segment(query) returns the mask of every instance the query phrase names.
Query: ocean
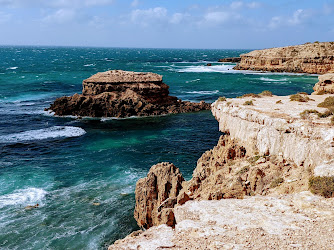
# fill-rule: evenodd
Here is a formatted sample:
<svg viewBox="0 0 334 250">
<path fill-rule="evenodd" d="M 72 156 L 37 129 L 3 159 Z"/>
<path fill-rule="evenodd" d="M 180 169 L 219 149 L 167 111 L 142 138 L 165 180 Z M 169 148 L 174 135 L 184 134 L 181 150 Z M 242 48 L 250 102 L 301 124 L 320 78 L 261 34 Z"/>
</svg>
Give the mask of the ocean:
<svg viewBox="0 0 334 250">
<path fill-rule="evenodd" d="M 190 179 L 198 158 L 217 143 L 219 137 L 218 124 L 210 111 L 142 118 L 116 119 L 83 119 L 79 120 L 69 117 L 55 117 L 44 111 L 57 97 L 81 93 L 82 81 L 97 72 L 116 69 L 144 72 L 153 72 L 163 75 L 164 82 L 170 86 L 170 94 L 184 100 L 214 102 L 219 96 L 234 97 L 250 92 L 258 93 L 268 89 L 277 95 L 287 95 L 302 92 L 311 93 L 313 85 L 318 81 L 315 75 L 266 73 L 235 71 L 232 63 L 216 63 L 220 58 L 237 56 L 250 50 L 137 49 L 117 48 L 37 47 L 7 47 L 0 47 L 0 249 L 104 249 L 114 241 L 127 235 L 138 228 L 133 217 L 135 201 L 134 193 L 136 181 L 146 175 L 152 165 L 163 161 L 172 162 L 181 170 L 186 179 Z M 39 203 L 39 208 L 28 210 L 24 208 Z M 205 65 L 212 62 L 211 68 Z"/>
</svg>

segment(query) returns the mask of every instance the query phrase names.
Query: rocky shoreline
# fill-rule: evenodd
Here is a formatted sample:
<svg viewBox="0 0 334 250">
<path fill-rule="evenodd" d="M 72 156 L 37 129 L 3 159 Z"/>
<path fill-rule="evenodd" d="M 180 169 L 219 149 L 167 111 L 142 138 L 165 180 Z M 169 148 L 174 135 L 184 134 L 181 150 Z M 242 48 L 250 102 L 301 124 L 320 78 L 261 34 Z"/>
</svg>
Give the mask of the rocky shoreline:
<svg viewBox="0 0 334 250">
<path fill-rule="evenodd" d="M 240 55 L 242 61 L 233 69 L 240 70 L 249 70 L 260 71 L 281 72 L 303 73 L 314 74 L 323 74 L 334 71 L 334 42 L 316 42 L 314 43 L 308 43 L 301 45 L 267 49 L 259 50 L 255 50 L 245 54 Z"/>
<path fill-rule="evenodd" d="M 54 114 L 59 116 L 96 117 L 109 117 L 124 118 L 134 116 L 150 116 L 170 114 L 201 111 L 210 109 L 210 104 L 204 102 L 196 103 L 181 100 L 176 97 L 169 95 L 169 86 L 163 83 L 161 75 L 150 73 L 145 73 L 116 70 L 111 71 L 100 72 L 83 81 L 83 89 L 82 94 L 77 94 L 68 97 L 66 96 L 57 98 L 51 106 L 45 110 L 54 112 Z"/>
<path fill-rule="evenodd" d="M 124 239 L 116 241 L 109 249 L 159 249 L 163 248 L 180 249 L 194 248 L 198 249 L 245 248 L 259 249 L 264 248 L 287 249 L 324 248 L 334 244 L 333 236 L 334 198 L 326 199 L 313 194 L 321 194 L 327 197 L 334 197 L 334 190 L 331 185 L 334 181 L 334 131 L 332 106 L 327 110 L 322 104 L 334 99 L 330 94 L 309 96 L 303 94 L 297 94 L 303 98 L 298 100 L 294 96 L 252 95 L 231 99 L 221 98 L 211 105 L 211 109 L 219 124 L 219 130 L 224 133 L 214 148 L 204 153 L 198 161 L 191 180 L 185 181 L 178 168 L 171 163 L 162 163 L 152 166 L 147 176 L 136 183 L 136 205 L 134 216 L 139 226 L 148 230 L 135 232 Z M 319 76 L 320 83 L 324 80 Z"/>
</svg>

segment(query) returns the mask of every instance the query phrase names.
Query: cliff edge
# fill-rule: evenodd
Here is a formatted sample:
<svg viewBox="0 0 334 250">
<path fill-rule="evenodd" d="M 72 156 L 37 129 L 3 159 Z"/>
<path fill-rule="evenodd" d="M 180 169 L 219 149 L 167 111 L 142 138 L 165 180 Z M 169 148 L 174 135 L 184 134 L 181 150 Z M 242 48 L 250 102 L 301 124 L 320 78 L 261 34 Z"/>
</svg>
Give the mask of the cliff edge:
<svg viewBox="0 0 334 250">
<path fill-rule="evenodd" d="M 233 69 L 242 70 L 269 71 L 274 72 L 288 72 L 299 73 L 320 74 L 324 74 L 334 70 L 334 42 L 316 42 L 314 43 L 309 43 L 301 45 L 266 49 L 260 50 L 255 50 L 248 53 L 240 55 L 242 61 Z"/>
<path fill-rule="evenodd" d="M 204 153 L 198 161 L 191 180 L 185 181 L 178 169 L 171 163 L 161 163 L 153 166 L 146 177 L 138 181 L 136 188 L 136 208 L 134 214 L 139 226 L 148 230 L 135 232 L 124 239 L 116 241 L 109 249 L 160 249 L 164 248 L 179 249 L 219 249 L 223 248 L 286 249 L 325 248 L 333 244 L 334 192 L 334 141 L 333 110 L 324 104 L 334 105 L 334 95 L 307 95 L 302 93 L 290 96 L 274 96 L 268 95 L 256 95 L 252 94 L 239 98 L 230 99 L 222 98 L 212 104 L 212 112 L 219 123 L 219 129 L 224 133 L 214 148 Z M 314 194 L 319 194 L 328 198 L 321 197 Z"/>
</svg>

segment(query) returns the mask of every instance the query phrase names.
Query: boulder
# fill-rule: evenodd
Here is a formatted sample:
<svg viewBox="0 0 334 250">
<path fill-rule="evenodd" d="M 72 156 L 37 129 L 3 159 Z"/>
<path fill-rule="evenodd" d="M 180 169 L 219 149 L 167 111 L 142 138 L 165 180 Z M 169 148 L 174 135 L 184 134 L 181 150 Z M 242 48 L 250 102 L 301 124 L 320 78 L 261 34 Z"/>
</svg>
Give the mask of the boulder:
<svg viewBox="0 0 334 250">
<path fill-rule="evenodd" d="M 334 73 L 329 73 L 327 74 L 321 75 L 318 77 L 319 81 L 313 88 L 314 92 L 311 94 L 334 94 Z"/>
<path fill-rule="evenodd" d="M 135 116 L 147 116 L 162 115 L 172 113 L 178 113 L 191 112 L 210 109 L 210 104 L 203 102 L 195 103 L 179 100 L 177 97 L 169 96 L 169 86 L 162 82 L 162 76 L 152 73 L 142 73 L 117 70 L 101 72 L 83 81 L 83 87 L 82 94 L 77 94 L 68 97 L 66 96 L 58 98 L 47 110 L 52 111 L 57 115 L 62 116 L 70 115 L 74 116 L 103 117 L 119 117 L 121 118 Z"/>
</svg>

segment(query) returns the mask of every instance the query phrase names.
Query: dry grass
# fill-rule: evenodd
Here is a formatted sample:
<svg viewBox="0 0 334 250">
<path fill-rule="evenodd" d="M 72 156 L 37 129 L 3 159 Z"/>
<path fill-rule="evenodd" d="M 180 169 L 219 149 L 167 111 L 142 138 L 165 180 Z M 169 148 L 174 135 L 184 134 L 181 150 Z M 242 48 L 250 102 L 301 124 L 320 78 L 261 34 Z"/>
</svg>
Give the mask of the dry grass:
<svg viewBox="0 0 334 250">
<path fill-rule="evenodd" d="M 222 96 L 224 97 L 220 97 L 219 96 L 218 101 L 224 102 L 222 101 L 226 101 L 226 97 Z"/>
<path fill-rule="evenodd" d="M 268 90 L 265 90 L 263 91 L 258 95 L 263 96 L 271 96 L 269 97 L 273 96 L 272 92 Z"/>
<path fill-rule="evenodd" d="M 241 96 L 236 97 L 239 98 L 250 97 L 255 98 L 260 98 L 261 96 L 257 94 L 251 93 L 247 93 L 249 94 L 245 94 Z"/>
<path fill-rule="evenodd" d="M 300 94 L 295 94 L 290 96 L 290 101 L 304 102 L 308 102 L 309 100 L 313 100 L 311 99 L 307 96 Z"/>
<path fill-rule="evenodd" d="M 274 188 L 278 186 L 285 181 L 284 180 L 282 177 L 279 177 L 275 179 L 271 182 L 270 187 L 270 188 Z"/>
<path fill-rule="evenodd" d="M 283 104 L 281 100 L 277 100 L 279 101 L 276 101 L 276 104 Z"/>
<path fill-rule="evenodd" d="M 327 97 L 323 102 L 318 104 L 318 107 L 330 108 L 334 108 L 334 96 L 329 96 L 331 97 Z"/>
<path fill-rule="evenodd" d="M 316 176 L 318 177 L 311 177 L 309 180 L 309 188 L 312 193 L 315 194 L 321 195 L 327 198 L 329 198 L 334 197 L 334 177 L 322 177 Z"/>
<path fill-rule="evenodd" d="M 248 101 L 244 101 L 246 102 L 242 105 L 254 105 L 252 100 Z"/>
</svg>

